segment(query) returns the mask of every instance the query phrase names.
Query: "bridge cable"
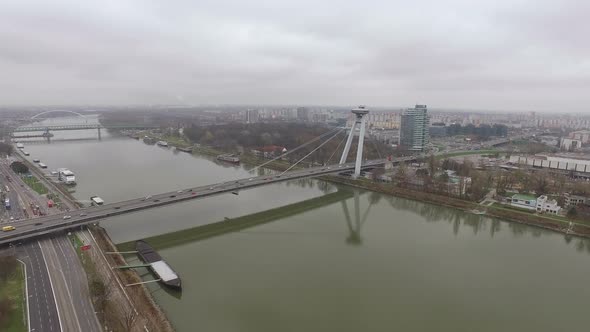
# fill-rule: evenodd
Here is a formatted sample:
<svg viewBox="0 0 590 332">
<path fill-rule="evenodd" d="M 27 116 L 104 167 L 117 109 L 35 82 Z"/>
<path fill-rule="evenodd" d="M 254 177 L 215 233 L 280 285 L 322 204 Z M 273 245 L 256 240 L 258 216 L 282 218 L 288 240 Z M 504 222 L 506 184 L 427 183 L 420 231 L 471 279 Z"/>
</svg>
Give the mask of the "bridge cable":
<svg viewBox="0 0 590 332">
<path fill-rule="evenodd" d="M 347 128 L 343 128 L 340 130 L 335 134 L 321 144 L 305 156 L 295 163 L 288 168 L 279 175 L 282 175 L 290 170 L 302 161 L 320 148 L 327 143 Z"/>
<path fill-rule="evenodd" d="M 342 144 L 347 138 L 346 134 L 341 141 L 332 154 L 326 163 L 326 164 L 330 164 L 329 163 L 338 150 L 339 148 Z"/>
<path fill-rule="evenodd" d="M 377 141 L 374 139 L 372 138 L 370 139 L 374 145 L 374 147 L 375 147 L 380 159 L 384 159 L 383 158 L 379 149 L 378 144 L 377 146 Z"/>
<path fill-rule="evenodd" d="M 270 163 L 286 156 L 296 151 L 325 137 L 336 131 L 341 128 L 337 127 L 301 145 L 276 157 L 264 163 L 249 170 L 249 172 L 252 172 Z M 341 129 L 339 132 L 343 131 Z"/>
</svg>

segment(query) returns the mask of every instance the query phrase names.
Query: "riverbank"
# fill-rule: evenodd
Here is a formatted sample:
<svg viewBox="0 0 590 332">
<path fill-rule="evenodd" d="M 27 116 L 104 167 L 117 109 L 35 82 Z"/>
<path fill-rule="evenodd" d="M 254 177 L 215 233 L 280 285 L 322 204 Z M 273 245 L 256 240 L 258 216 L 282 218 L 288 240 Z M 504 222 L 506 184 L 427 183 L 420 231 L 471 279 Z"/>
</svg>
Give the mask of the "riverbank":
<svg viewBox="0 0 590 332">
<path fill-rule="evenodd" d="M 569 229 L 569 221 L 554 219 L 549 216 L 533 215 L 503 208 L 494 206 L 483 206 L 471 201 L 462 200 L 446 196 L 393 186 L 392 184 L 385 184 L 377 183 L 364 179 L 355 180 L 350 178 L 332 176 L 328 181 L 339 183 L 386 194 L 410 199 L 422 202 L 460 209 L 466 212 L 471 212 L 471 210 L 485 210 L 485 216 L 494 217 L 510 222 L 514 222 L 545 229 L 569 235 L 590 238 L 590 227 L 577 223 L 573 223 L 573 227 Z"/>
<path fill-rule="evenodd" d="M 124 261 L 120 254 L 104 255 L 103 252 L 116 251 L 114 244 L 104 229 L 98 226 L 89 226 L 86 232 L 81 230 L 72 233 L 70 238 L 86 274 L 95 310 L 100 313 L 99 318 L 103 326 L 115 327 L 119 326 L 121 330 L 130 331 L 145 331 L 145 327 L 150 331 L 174 331 L 173 327 L 160 307 L 154 302 L 148 289 L 142 285 L 131 287 L 124 287 L 123 285 L 140 281 L 139 275 L 132 271 L 113 270 L 111 266 L 118 266 L 120 261 Z M 72 210 L 84 206 L 68 192 L 67 187 L 60 183 L 55 183 L 47 178 L 44 173 L 22 156 L 18 155 L 36 177 L 40 184 L 44 185 L 48 191 L 47 196 L 64 204 L 60 207 Z M 80 238 L 85 239 L 84 244 L 91 244 L 90 250 L 82 252 L 80 248 L 81 244 Z"/>
<path fill-rule="evenodd" d="M 573 220 L 562 220 L 542 215 L 532 214 L 509 210 L 495 205 L 489 206 L 482 206 L 474 202 L 441 195 L 394 186 L 393 184 L 379 183 L 366 179 L 354 179 L 347 177 L 328 175 L 317 178 L 322 180 L 356 187 L 363 189 L 438 205 L 459 209 L 471 213 L 472 210 L 484 210 L 487 216 L 499 218 L 509 222 L 514 222 L 541 228 L 568 235 L 590 238 L 590 225 L 581 224 Z M 276 160 L 266 165 L 267 168 L 279 171 L 283 171 L 289 167 L 288 162 Z M 244 164 L 257 165 L 267 161 L 266 159 L 260 159 L 255 156 L 243 155 L 242 160 Z M 204 147 L 193 151 L 193 153 L 203 153 L 207 155 L 216 155 L 224 153 L 210 148 Z M 480 153 L 488 153 L 493 151 L 489 150 L 487 151 L 477 151 Z M 570 228 L 570 221 L 572 224 Z"/>
<path fill-rule="evenodd" d="M 232 232 L 242 231 L 242 230 L 274 221 L 318 208 L 333 204 L 349 198 L 353 196 L 353 192 L 348 190 L 341 190 L 329 194 L 280 207 L 267 210 L 260 212 L 234 218 L 227 218 L 224 220 L 192 228 L 151 237 L 143 239 L 156 248 L 163 249 L 213 237 Z M 117 246 L 120 251 L 130 251 L 135 250 L 135 241 L 121 243 Z"/>
<path fill-rule="evenodd" d="M 154 300 L 149 291 L 143 284 L 130 287 L 125 287 L 125 291 L 127 299 L 132 305 L 135 312 L 148 322 L 149 331 L 154 331 L 173 332 L 174 328 L 164 312 Z M 122 255 L 117 253 L 118 249 L 112 241 L 105 229 L 99 226 L 93 226 L 93 232 L 97 244 L 102 252 L 114 253 L 103 256 L 111 267 L 117 266 L 128 265 Z M 111 272 L 115 274 L 122 285 L 136 284 L 142 282 L 141 276 L 131 269 L 127 270 L 116 269 Z"/>
</svg>

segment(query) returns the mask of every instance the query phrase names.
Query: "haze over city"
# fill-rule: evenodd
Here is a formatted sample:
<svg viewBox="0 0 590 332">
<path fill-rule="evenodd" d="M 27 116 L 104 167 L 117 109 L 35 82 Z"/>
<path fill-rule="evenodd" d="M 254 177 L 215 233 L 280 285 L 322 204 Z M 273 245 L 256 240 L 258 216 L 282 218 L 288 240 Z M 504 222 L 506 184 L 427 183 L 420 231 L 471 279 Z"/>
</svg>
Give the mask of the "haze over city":
<svg viewBox="0 0 590 332">
<path fill-rule="evenodd" d="M 245 104 L 351 105 L 361 103 L 378 106 L 400 106 L 423 102 L 438 108 L 572 112 L 587 112 L 590 65 L 588 39 L 590 4 L 580 1 L 364 1 L 236 1 L 228 0 L 204 2 L 184 1 L 19 1 L 0 3 L 0 104 L 5 105 Z"/>
<path fill-rule="evenodd" d="M 168 1 L 158 0 L 6 0 L 0 2 L 0 331 L 5 332 L 146 332 L 268 332 L 495 331 L 544 332 L 589 330 L 590 318 L 584 311 L 589 299 L 590 251 L 590 48 L 590 2 L 543 0 L 354 1 L 268 0 Z"/>
</svg>

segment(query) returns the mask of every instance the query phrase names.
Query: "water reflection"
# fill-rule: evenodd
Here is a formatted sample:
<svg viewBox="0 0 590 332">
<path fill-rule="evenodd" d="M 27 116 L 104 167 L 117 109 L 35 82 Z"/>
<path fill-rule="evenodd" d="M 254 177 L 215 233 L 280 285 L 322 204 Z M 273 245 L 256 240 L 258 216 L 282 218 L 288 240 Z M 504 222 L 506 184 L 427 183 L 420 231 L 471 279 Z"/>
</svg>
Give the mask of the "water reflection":
<svg viewBox="0 0 590 332">
<path fill-rule="evenodd" d="M 362 244 L 361 232 L 362 228 L 366 221 L 369 215 L 370 210 L 373 205 L 379 202 L 381 195 L 371 195 L 373 194 L 378 194 L 373 192 L 369 194 L 369 204 L 367 208 L 361 218 L 360 199 L 360 192 L 357 188 L 354 191 L 354 221 L 352 220 L 351 215 L 348 208 L 347 202 L 344 200 L 341 201 L 341 205 L 349 233 L 349 235 L 346 239 L 346 243 L 357 246 Z"/>
</svg>

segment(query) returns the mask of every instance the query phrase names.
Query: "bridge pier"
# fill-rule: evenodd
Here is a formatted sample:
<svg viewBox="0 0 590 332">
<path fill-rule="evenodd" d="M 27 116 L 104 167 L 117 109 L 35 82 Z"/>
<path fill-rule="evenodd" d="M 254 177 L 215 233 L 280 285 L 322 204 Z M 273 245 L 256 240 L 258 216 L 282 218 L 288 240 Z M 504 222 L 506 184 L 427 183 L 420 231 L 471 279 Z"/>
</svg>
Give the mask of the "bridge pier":
<svg viewBox="0 0 590 332">
<path fill-rule="evenodd" d="M 101 140 L 101 127 L 99 126 L 97 127 L 98 133 L 98 140 Z"/>
<path fill-rule="evenodd" d="M 360 175 L 362 160 L 364 140 L 366 122 L 365 115 L 369 113 L 369 110 L 363 106 L 359 106 L 358 108 L 350 110 L 354 114 L 356 118 L 353 123 L 348 136 L 347 141 L 340 160 L 339 164 L 345 164 L 348 156 L 351 146 L 356 127 L 358 125 L 360 129 L 359 136 L 356 158 L 354 174 L 354 178 L 358 178 Z"/>
<path fill-rule="evenodd" d="M 45 138 L 46 136 L 47 143 L 50 143 L 51 141 L 51 136 L 49 128 L 46 128 L 44 134 Z"/>
</svg>

